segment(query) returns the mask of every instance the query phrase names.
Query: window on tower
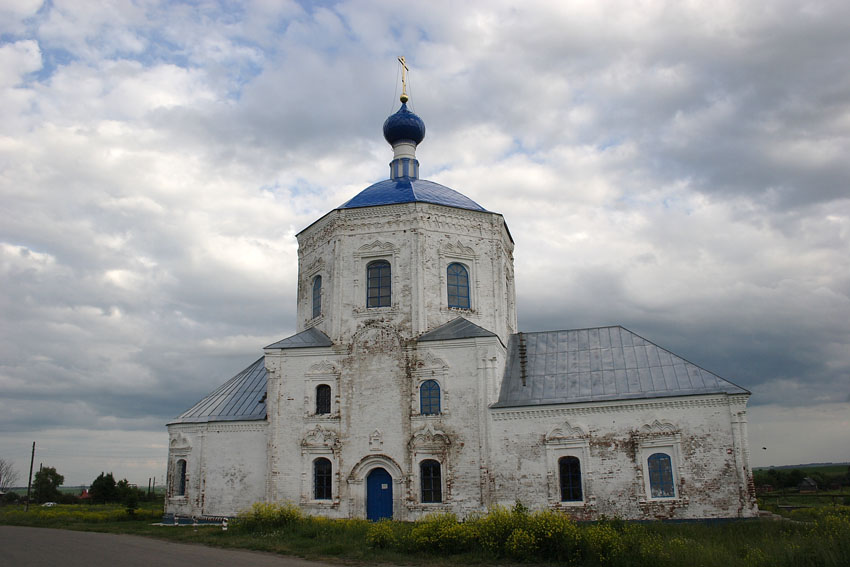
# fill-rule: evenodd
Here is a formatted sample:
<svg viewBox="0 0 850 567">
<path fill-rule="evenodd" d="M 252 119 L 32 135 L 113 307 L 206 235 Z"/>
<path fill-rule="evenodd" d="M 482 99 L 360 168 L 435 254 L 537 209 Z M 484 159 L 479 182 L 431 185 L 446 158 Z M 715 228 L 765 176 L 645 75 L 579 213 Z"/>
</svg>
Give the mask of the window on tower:
<svg viewBox="0 0 850 567">
<path fill-rule="evenodd" d="M 441 413 L 440 400 L 440 385 L 434 380 L 425 380 L 420 386 L 420 413 L 423 415 L 436 415 Z"/>
<path fill-rule="evenodd" d="M 322 277 L 318 275 L 313 279 L 312 288 L 312 319 L 321 316 L 321 303 L 322 281 Z"/>
<path fill-rule="evenodd" d="M 447 268 L 447 279 L 448 307 L 455 308 L 469 309 L 470 305 L 468 272 L 465 266 L 459 263 L 450 263 Z"/>
<path fill-rule="evenodd" d="M 391 305 L 391 267 L 389 262 L 385 260 L 378 260 L 367 264 L 367 308 L 382 307 L 387 307 Z"/>
</svg>

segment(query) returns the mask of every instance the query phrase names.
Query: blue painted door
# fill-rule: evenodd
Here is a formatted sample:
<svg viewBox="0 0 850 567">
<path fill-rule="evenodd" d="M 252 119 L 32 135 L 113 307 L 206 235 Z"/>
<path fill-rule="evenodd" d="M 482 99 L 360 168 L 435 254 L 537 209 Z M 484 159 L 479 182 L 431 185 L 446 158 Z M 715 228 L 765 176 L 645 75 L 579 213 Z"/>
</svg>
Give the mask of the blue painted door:
<svg viewBox="0 0 850 567">
<path fill-rule="evenodd" d="M 377 521 L 383 518 L 392 518 L 393 510 L 392 477 L 384 468 L 375 468 L 367 475 L 367 518 L 372 521 Z"/>
</svg>

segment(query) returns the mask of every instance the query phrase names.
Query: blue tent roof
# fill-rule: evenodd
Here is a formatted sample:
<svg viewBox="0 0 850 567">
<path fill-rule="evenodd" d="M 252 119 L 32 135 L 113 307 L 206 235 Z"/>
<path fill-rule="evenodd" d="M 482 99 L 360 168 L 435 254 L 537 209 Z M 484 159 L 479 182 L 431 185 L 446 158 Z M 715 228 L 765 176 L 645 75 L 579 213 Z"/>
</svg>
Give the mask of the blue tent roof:
<svg viewBox="0 0 850 567">
<path fill-rule="evenodd" d="M 430 203 L 464 209 L 487 212 L 484 208 L 469 198 L 454 190 L 434 182 L 420 179 L 404 178 L 388 179 L 374 184 L 366 188 L 353 198 L 342 205 L 337 209 L 348 209 L 373 206 L 417 202 Z"/>
</svg>

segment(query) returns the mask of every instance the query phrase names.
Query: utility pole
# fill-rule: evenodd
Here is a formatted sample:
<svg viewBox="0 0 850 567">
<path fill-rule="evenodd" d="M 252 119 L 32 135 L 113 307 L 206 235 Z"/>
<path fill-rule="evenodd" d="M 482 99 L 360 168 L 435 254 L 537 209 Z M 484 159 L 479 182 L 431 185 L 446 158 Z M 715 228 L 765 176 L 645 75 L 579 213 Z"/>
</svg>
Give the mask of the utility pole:
<svg viewBox="0 0 850 567">
<path fill-rule="evenodd" d="M 30 500 L 31 485 L 34 460 L 35 446 L 36 444 L 34 440 L 32 447 L 31 461 L 29 473 L 29 477 L 27 491 L 27 498 L 25 506 L 25 512 L 28 511 Z"/>
</svg>

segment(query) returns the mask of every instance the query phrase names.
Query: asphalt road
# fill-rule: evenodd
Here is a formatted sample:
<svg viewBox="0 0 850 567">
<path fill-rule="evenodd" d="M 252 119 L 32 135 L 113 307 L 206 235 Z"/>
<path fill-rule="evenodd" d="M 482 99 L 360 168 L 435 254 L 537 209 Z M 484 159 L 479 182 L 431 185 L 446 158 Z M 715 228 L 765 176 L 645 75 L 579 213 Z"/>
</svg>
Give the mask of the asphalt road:
<svg viewBox="0 0 850 567">
<path fill-rule="evenodd" d="M 340 567 L 335 565 L 259 552 L 220 549 L 196 545 L 175 543 L 137 536 L 10 526 L 0 526 L 0 567 L 185 567 L 193 566 L 214 567 Z"/>
</svg>

